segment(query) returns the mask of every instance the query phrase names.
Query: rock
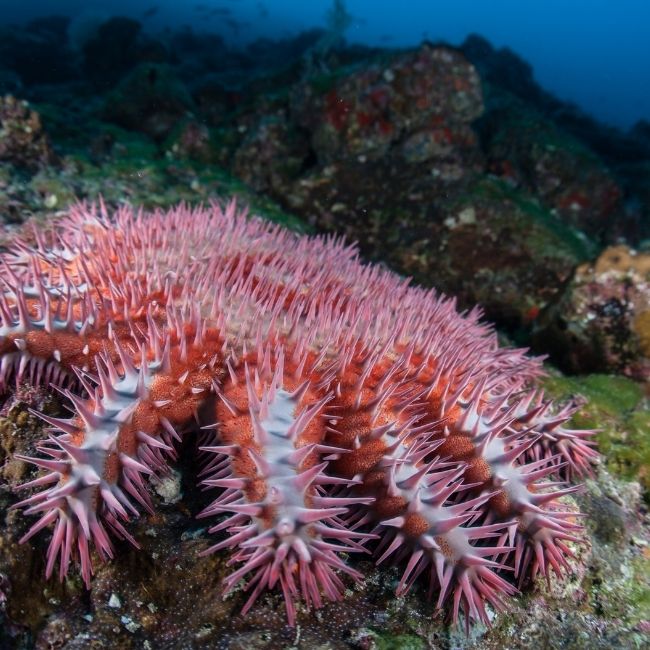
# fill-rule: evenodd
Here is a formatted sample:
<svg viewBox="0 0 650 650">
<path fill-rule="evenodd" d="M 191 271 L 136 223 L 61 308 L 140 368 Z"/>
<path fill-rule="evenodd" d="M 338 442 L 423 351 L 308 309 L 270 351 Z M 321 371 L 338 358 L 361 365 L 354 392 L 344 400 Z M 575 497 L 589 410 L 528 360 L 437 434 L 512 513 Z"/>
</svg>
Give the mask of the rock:
<svg viewBox="0 0 650 650">
<path fill-rule="evenodd" d="M 250 128 L 246 129 L 242 142 L 236 149 L 233 160 L 233 172 L 255 190 L 282 194 L 286 187 L 299 173 L 309 154 L 309 145 L 305 138 L 289 121 L 284 112 L 279 111 L 271 115 L 266 115 Z"/>
<path fill-rule="evenodd" d="M 73 636 L 72 629 L 69 621 L 64 617 L 60 617 L 54 616 L 49 620 L 44 628 L 38 636 L 35 646 L 36 650 L 61 650 L 66 647 Z"/>
<path fill-rule="evenodd" d="M 109 88 L 137 65 L 146 62 L 161 63 L 167 60 L 166 51 L 162 45 L 143 35 L 141 31 L 142 25 L 137 21 L 127 17 L 115 16 L 99 25 L 95 33 L 87 39 L 82 46 L 83 64 L 84 72 L 93 83 L 101 87 Z"/>
<path fill-rule="evenodd" d="M 192 160 L 203 163 L 211 163 L 217 161 L 217 154 L 214 150 L 209 129 L 206 125 L 193 119 L 189 119 L 176 126 L 164 145 L 167 152 L 174 157 L 183 160 Z"/>
<path fill-rule="evenodd" d="M 460 53 L 449 48 L 423 45 L 418 50 L 398 55 L 382 63 L 373 63 L 341 78 L 334 78 L 324 86 L 318 79 L 294 88 L 292 100 L 293 116 L 298 125 L 310 131 L 312 146 L 319 161 L 325 164 L 347 158 L 375 160 L 383 156 L 400 140 L 409 134 L 420 133 L 421 140 L 450 146 L 468 135 L 462 126 L 477 118 L 483 110 L 480 82 L 475 70 Z M 460 129 L 461 136 L 455 134 L 455 129 Z"/>
<path fill-rule="evenodd" d="M 650 381 L 650 254 L 640 253 L 621 245 L 608 248 L 593 263 L 581 265 L 562 294 L 541 316 L 533 336 L 533 344 L 551 353 L 553 359 L 560 367 L 572 372 L 617 372 L 642 381 Z"/>
<path fill-rule="evenodd" d="M 191 93 L 204 122 L 212 126 L 223 124 L 233 107 L 233 99 L 237 94 L 229 91 L 216 81 L 207 80 L 195 89 Z"/>
<path fill-rule="evenodd" d="M 9 163 L 19 168 L 25 168 L 32 171 L 55 163 L 57 159 L 51 147 L 49 139 L 42 125 L 40 116 L 36 111 L 32 110 L 27 102 L 16 98 L 11 95 L 0 97 L 0 162 Z"/>
<path fill-rule="evenodd" d="M 522 187 L 537 197 L 548 209 L 552 210 L 567 224 L 593 237 L 599 237 L 612 228 L 622 211 L 623 191 L 614 177 L 599 157 L 576 139 L 560 129 L 549 119 L 519 101 L 511 99 L 503 106 L 491 109 L 481 121 L 480 128 L 491 171 L 516 186 Z"/>
<path fill-rule="evenodd" d="M 459 48 L 479 71 L 483 80 L 504 89 L 533 104 L 539 104 L 551 98 L 538 86 L 534 79 L 532 66 L 522 59 L 510 49 L 506 47 L 495 49 L 488 40 L 477 34 L 470 34 Z"/>
<path fill-rule="evenodd" d="M 180 121 L 184 117 L 193 109 L 193 101 L 188 91 L 169 66 L 157 64 L 142 64 L 127 75 L 107 97 L 103 112 L 105 118 L 126 128 L 143 132 L 155 140 L 162 141 Z"/>
<path fill-rule="evenodd" d="M 352 240 L 360 241 L 361 251 L 370 259 L 383 260 L 397 271 L 414 277 L 418 282 L 457 297 L 462 308 L 470 308 L 477 303 L 484 309 L 487 317 L 512 331 L 531 325 L 541 310 L 554 299 L 578 262 L 588 259 L 590 248 L 588 240 L 583 239 L 536 203 L 532 197 L 497 180 L 475 177 L 456 184 L 434 179 L 424 166 L 396 168 L 383 162 L 369 162 L 364 164 L 342 163 L 328 166 L 320 173 L 314 172 L 293 186 L 287 199 L 291 209 L 307 216 L 321 229 L 343 233 Z"/>
<path fill-rule="evenodd" d="M 627 199 L 625 203 L 625 211 L 622 218 L 613 227 L 611 241 L 625 241 L 633 245 L 650 251 L 650 154 L 647 159 L 628 163 L 619 166 L 618 171 L 620 176 L 625 179 L 625 183 Z"/>
</svg>

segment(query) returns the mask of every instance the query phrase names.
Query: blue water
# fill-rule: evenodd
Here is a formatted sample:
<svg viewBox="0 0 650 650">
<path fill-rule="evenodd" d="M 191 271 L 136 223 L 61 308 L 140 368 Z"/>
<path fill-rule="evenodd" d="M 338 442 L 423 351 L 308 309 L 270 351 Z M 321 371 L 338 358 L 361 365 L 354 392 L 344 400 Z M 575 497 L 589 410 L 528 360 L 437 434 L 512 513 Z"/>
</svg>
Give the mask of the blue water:
<svg viewBox="0 0 650 650">
<path fill-rule="evenodd" d="M 347 41 L 390 47 L 415 45 L 425 38 L 459 44 L 471 33 L 480 33 L 496 47 L 509 47 L 532 65 L 536 80 L 559 98 L 572 102 L 602 121 L 625 129 L 641 119 L 650 120 L 650 0 L 447 0 L 346 0 L 346 8 L 351 17 L 346 33 Z M 115 0 L 111 2 L 92 0 L 0 0 L 0 21 L 10 23 L 55 13 L 81 17 L 127 15 L 140 19 L 152 33 L 166 26 L 192 25 L 196 28 L 219 31 L 232 43 L 245 43 L 261 36 L 277 37 L 295 34 L 308 27 L 325 26 L 332 0 L 141 0 Z"/>
</svg>

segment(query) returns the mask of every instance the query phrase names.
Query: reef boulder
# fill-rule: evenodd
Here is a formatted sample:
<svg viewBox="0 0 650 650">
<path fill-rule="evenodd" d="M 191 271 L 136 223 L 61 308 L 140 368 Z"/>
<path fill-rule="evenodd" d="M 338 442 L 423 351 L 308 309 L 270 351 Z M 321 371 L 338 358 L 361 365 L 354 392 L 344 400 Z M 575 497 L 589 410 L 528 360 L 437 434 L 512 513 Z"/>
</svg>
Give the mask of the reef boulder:
<svg viewBox="0 0 650 650">
<path fill-rule="evenodd" d="M 637 252 L 624 245 L 608 247 L 593 263 L 580 265 L 559 299 L 541 315 L 533 340 L 536 345 L 550 351 L 553 359 L 560 367 L 573 372 L 617 372 L 642 381 L 650 380 L 650 254 Z"/>
<path fill-rule="evenodd" d="M 16 167 L 34 170 L 55 162 L 56 157 L 51 147 L 49 139 L 43 128 L 40 116 L 36 111 L 32 110 L 27 102 L 16 98 L 10 94 L 0 98 L 0 162 L 10 163 Z"/>
</svg>

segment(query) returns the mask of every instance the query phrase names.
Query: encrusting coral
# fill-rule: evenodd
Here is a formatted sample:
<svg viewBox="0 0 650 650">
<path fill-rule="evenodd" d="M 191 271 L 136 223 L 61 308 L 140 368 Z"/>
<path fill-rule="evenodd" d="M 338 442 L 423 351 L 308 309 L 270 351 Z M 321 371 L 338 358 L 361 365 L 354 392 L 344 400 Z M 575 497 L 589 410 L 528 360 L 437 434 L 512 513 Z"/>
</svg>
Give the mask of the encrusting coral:
<svg viewBox="0 0 650 650">
<path fill-rule="evenodd" d="M 240 212 L 233 204 L 191 210 L 183 205 L 167 213 L 138 214 L 126 206 L 110 216 L 103 206 L 78 206 L 47 232 L 36 231 L 32 242 L 18 241 L 2 256 L 0 306 L 0 384 L 7 390 L 13 381 L 57 385 L 73 406 L 71 419 L 41 416 L 54 430 L 38 447 L 38 457 L 23 459 L 44 471 L 22 487 L 31 492 L 15 506 L 40 517 L 22 540 L 50 528 L 46 572 L 64 577 L 76 561 L 87 586 L 92 580 L 92 547 L 102 561 L 113 556 L 112 536 L 138 545 L 127 529 L 129 519 L 153 508 L 146 477 L 167 473 L 183 436 L 202 428 L 196 452 L 204 485 L 219 492 L 200 516 L 211 518 L 218 542 L 206 552 L 230 549 L 233 572 L 226 578 L 226 591 L 246 580 L 246 612 L 265 589 L 283 590 L 289 623 L 294 624 L 297 599 L 314 607 L 343 597 L 345 581 L 363 579 L 345 556 L 370 550 L 380 562 L 398 562 L 404 569 L 397 593 L 407 592 L 421 574 L 440 608 L 447 605 L 453 619 L 489 621 L 486 604 L 498 611 L 529 577 L 567 571 L 571 543 L 581 539 L 577 516 L 560 498 L 578 489 L 561 481 L 587 474 L 596 456 L 590 432 L 564 428 L 573 406 L 555 407 L 531 384 L 541 373 L 540 363 L 520 350 L 498 348 L 495 332 L 479 323 L 480 312 L 458 315 L 454 302 L 377 266 L 362 265 L 354 248 L 335 238 L 301 237 Z"/>
</svg>

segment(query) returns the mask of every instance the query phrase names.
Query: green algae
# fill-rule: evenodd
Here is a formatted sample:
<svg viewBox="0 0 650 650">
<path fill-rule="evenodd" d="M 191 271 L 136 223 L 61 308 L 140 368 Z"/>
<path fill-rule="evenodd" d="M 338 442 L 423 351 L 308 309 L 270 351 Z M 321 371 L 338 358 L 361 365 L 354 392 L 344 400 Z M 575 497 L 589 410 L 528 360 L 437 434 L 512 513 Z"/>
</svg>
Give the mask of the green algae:
<svg viewBox="0 0 650 650">
<path fill-rule="evenodd" d="M 631 579 L 627 582 L 628 590 L 628 596 L 626 600 L 629 605 L 631 612 L 630 616 L 635 623 L 650 620 L 650 554 L 644 554 L 643 556 L 636 559 L 631 564 L 632 572 Z"/>
<path fill-rule="evenodd" d="M 167 208 L 182 202 L 191 205 L 208 204 L 212 201 L 228 200 L 234 197 L 254 214 L 300 233 L 313 233 L 312 227 L 280 207 L 274 200 L 257 193 L 226 170 L 219 160 L 198 160 L 175 154 L 169 149 L 188 121 L 181 120 L 168 138 L 160 145 L 147 135 L 102 120 L 97 112 L 100 107 L 88 103 L 77 108 L 77 120 L 71 120 L 69 114 L 54 104 L 41 103 L 34 105 L 61 159 L 60 166 L 46 168 L 24 183 L 23 198 L 33 214 L 63 209 L 77 201 L 97 201 L 100 197 L 109 205 L 119 205 L 127 202 L 146 209 Z M 207 148 L 218 158 L 222 151 L 231 151 L 238 135 L 231 129 L 209 128 Z"/>
<path fill-rule="evenodd" d="M 384 630 L 380 631 L 372 629 L 362 629 L 359 634 L 363 641 L 363 647 L 371 648 L 373 650 L 424 650 L 426 646 L 424 640 L 416 635 L 405 633 L 392 633 Z"/>
<path fill-rule="evenodd" d="M 596 439 L 606 467 L 614 474 L 624 479 L 638 481 L 643 487 L 645 500 L 650 502 L 650 413 L 645 400 L 642 386 L 630 379 L 620 376 L 596 374 L 582 377 L 553 376 L 546 379 L 544 385 L 549 394 L 559 400 L 573 396 L 582 396 L 587 400 L 571 419 L 570 426 L 578 428 L 597 429 Z"/>
<path fill-rule="evenodd" d="M 638 552 L 624 561 L 620 554 L 613 555 L 607 560 L 601 555 L 593 564 L 589 581 L 585 583 L 589 596 L 589 603 L 594 613 L 611 620 L 620 620 L 628 627 L 633 628 L 650 620 L 650 558 L 646 547 L 642 552 Z"/>
<path fill-rule="evenodd" d="M 424 641 L 420 638 L 413 635 L 405 634 L 392 635 L 386 634 L 377 634 L 374 639 L 378 650 L 422 650 L 425 648 Z"/>
<path fill-rule="evenodd" d="M 556 375 L 548 378 L 543 382 L 548 391 L 558 397 L 569 394 L 579 392 L 588 399 L 592 408 L 597 409 L 597 414 L 604 414 L 615 417 L 620 417 L 638 406 L 643 397 L 643 388 L 636 382 L 623 376 L 600 374 L 594 374 L 578 377 L 571 377 Z"/>
<path fill-rule="evenodd" d="M 301 220 L 282 209 L 277 203 L 265 196 L 258 195 L 244 183 L 218 165 L 204 164 L 197 160 L 175 158 L 172 154 L 161 155 L 157 146 L 147 137 L 110 125 L 102 125 L 101 135 L 115 142 L 108 155 L 96 159 L 81 149 L 72 148 L 65 152 L 61 168 L 49 168 L 41 171 L 24 184 L 23 191 L 33 214 L 61 210 L 78 201 L 97 201 L 100 197 L 109 205 L 119 205 L 127 202 L 146 209 L 167 208 L 183 202 L 189 205 L 208 204 L 212 201 L 224 201 L 234 197 L 254 214 L 301 233 L 309 233 L 313 230 Z"/>
<path fill-rule="evenodd" d="M 638 480 L 644 488 L 646 500 L 650 502 L 650 412 L 636 412 L 631 414 L 626 423 L 627 431 L 618 439 L 612 436 L 609 441 L 611 446 L 601 445 L 602 453 L 612 457 L 609 466 L 626 478 Z M 599 434 L 599 439 L 605 437 Z"/>
</svg>

